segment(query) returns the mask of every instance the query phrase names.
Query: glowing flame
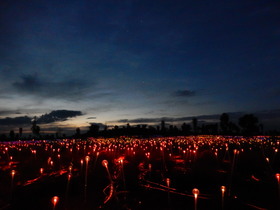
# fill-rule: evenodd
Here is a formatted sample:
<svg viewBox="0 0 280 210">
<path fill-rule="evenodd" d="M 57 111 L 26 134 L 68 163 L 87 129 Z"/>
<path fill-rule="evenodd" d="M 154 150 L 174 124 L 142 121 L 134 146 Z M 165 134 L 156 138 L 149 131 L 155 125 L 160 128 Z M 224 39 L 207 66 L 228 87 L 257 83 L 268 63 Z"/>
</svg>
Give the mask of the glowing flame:
<svg viewBox="0 0 280 210">
<path fill-rule="evenodd" d="M 57 202 L 58 204 L 59 198 L 58 196 L 54 196 L 51 200 L 54 206 L 56 206 Z"/>
<path fill-rule="evenodd" d="M 170 187 L 170 178 L 166 178 L 166 182 L 168 187 Z"/>
<path fill-rule="evenodd" d="M 280 174 L 278 173 L 276 173 L 275 176 L 279 184 L 280 184 Z"/>
<path fill-rule="evenodd" d="M 104 160 L 103 159 L 102 164 L 106 169 L 108 166 L 108 161 L 107 160 Z"/>
<path fill-rule="evenodd" d="M 197 188 L 194 188 L 192 191 L 193 194 L 195 198 L 197 198 L 200 192 L 199 191 Z"/>
</svg>

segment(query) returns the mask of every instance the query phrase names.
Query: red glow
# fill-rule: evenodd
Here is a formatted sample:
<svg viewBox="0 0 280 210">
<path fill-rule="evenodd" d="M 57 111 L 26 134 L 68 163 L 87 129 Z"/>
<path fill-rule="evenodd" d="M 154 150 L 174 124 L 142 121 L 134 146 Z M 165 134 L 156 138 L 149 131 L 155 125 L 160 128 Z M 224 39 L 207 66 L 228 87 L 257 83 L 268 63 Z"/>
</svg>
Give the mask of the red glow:
<svg viewBox="0 0 280 210">
<path fill-rule="evenodd" d="M 276 173 L 275 176 L 279 184 L 280 184 L 280 174 L 278 173 Z"/>
<path fill-rule="evenodd" d="M 58 196 L 54 196 L 51 200 L 54 206 L 56 206 L 57 202 L 58 204 L 59 198 Z"/>
<path fill-rule="evenodd" d="M 106 169 L 108 166 L 108 161 L 107 160 L 104 160 L 103 159 L 102 164 Z"/>
<path fill-rule="evenodd" d="M 170 187 L 170 178 L 166 178 L 166 182 L 168 187 Z"/>
<path fill-rule="evenodd" d="M 195 198 L 197 198 L 200 192 L 199 191 L 197 188 L 194 188 L 192 191 L 193 194 Z"/>
<path fill-rule="evenodd" d="M 117 160 L 116 158 L 116 162 L 118 162 L 123 163 L 123 162 L 125 158 L 124 156 L 120 156 Z"/>
</svg>

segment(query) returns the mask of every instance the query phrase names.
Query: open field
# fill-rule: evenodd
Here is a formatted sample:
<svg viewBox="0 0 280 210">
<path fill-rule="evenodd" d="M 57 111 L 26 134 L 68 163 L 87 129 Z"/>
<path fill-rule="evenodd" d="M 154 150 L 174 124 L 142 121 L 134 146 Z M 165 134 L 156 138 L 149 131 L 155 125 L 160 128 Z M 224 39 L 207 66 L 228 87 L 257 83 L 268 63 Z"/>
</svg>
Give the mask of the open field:
<svg viewBox="0 0 280 210">
<path fill-rule="evenodd" d="M 280 138 L 254 137 L 250 138 L 214 136 L 191 136 L 189 137 L 167 137 L 142 139 L 127 137 L 107 139 L 99 138 L 90 138 L 86 140 L 77 139 L 30 141 L 4 142 L 0 144 L 0 208 L 5 209 L 110 209 L 275 209 L 279 208 L 280 170 Z M 198 191 L 193 190 L 195 187 Z"/>
</svg>

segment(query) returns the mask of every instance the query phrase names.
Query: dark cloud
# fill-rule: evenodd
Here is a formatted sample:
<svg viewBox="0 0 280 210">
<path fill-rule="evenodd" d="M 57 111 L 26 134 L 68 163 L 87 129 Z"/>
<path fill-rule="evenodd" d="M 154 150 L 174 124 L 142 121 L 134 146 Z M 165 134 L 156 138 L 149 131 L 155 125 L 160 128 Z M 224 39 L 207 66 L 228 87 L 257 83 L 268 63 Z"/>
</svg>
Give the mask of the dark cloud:
<svg viewBox="0 0 280 210">
<path fill-rule="evenodd" d="M 56 122 L 61 121 L 65 121 L 70 118 L 76 117 L 82 115 L 82 113 L 81 111 L 61 110 L 56 110 L 46 114 L 45 114 L 37 118 L 37 123 L 40 124 L 44 124 Z M 31 125 L 33 117 L 26 116 L 23 116 L 19 117 L 13 117 L 15 118 L 8 117 L 1 119 L 0 120 L 0 125 L 3 126 L 20 126 Z"/>
<path fill-rule="evenodd" d="M 131 120 L 127 119 L 122 119 L 115 122 L 117 123 L 149 123 L 160 122 L 161 119 L 159 118 L 138 118 L 136 119 L 129 119 Z"/>
<path fill-rule="evenodd" d="M 96 119 L 96 117 L 89 117 L 86 119 Z"/>
<path fill-rule="evenodd" d="M 51 123 L 61 121 L 65 121 L 69 118 L 71 118 L 76 117 L 82 115 L 82 112 L 80 111 L 62 110 L 56 110 L 51 112 L 47 114 L 45 114 L 43 115 L 38 118 L 37 122 L 41 124 L 47 123 Z"/>
<path fill-rule="evenodd" d="M 105 124 L 101 123 L 89 123 L 90 125 L 94 125 L 99 126 L 100 129 L 103 129 L 107 126 Z"/>
<path fill-rule="evenodd" d="M 178 90 L 172 93 L 174 94 L 171 95 L 178 97 L 189 97 L 197 95 L 196 94 L 196 92 L 191 90 Z"/>
<path fill-rule="evenodd" d="M 84 81 L 73 79 L 57 81 L 48 81 L 41 78 L 35 74 L 31 75 L 24 75 L 20 77 L 20 81 L 14 82 L 12 85 L 15 90 L 20 93 L 28 95 L 33 95 L 37 97 L 58 98 L 62 99 L 75 100 L 83 97 L 87 92 L 89 85 Z M 91 85 L 95 83 L 91 82 Z"/>
<path fill-rule="evenodd" d="M 37 93 L 41 92 L 41 90 L 44 84 L 41 82 L 39 80 L 35 75 L 25 75 L 21 76 L 21 81 L 19 82 L 15 82 L 13 85 L 16 89 L 17 90 L 23 93 Z"/>
<path fill-rule="evenodd" d="M 0 125 L 3 126 L 21 126 L 31 124 L 31 118 L 27 116 L 23 116 L 21 117 L 9 118 L 9 117 L 2 119 L 0 119 Z"/>
<path fill-rule="evenodd" d="M 0 116 L 6 116 L 12 114 L 21 114 L 21 112 L 20 111 L 16 111 L 12 110 L 14 111 L 10 110 L 3 110 L 5 111 L 0 111 Z"/>
</svg>

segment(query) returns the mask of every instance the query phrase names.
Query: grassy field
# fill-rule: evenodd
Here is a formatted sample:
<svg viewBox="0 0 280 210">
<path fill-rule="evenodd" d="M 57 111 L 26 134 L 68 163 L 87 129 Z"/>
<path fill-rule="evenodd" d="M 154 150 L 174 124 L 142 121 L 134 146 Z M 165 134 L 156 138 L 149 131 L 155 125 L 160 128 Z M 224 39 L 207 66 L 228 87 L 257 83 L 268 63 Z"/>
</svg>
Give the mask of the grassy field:
<svg viewBox="0 0 280 210">
<path fill-rule="evenodd" d="M 0 197 L 0 209 L 133 209 L 279 209 L 279 189 L 280 157 L 279 153 L 280 145 L 280 139 L 262 136 L 249 138 L 239 137 L 209 136 L 190 136 L 188 137 L 169 137 L 140 139 L 128 137 L 104 139 L 105 138 L 74 139 L 31 141 L 4 142 L 0 144 Z M 193 191 L 194 187 L 199 190 L 196 200 Z M 57 203 L 52 202 L 54 195 L 58 197 Z"/>
</svg>

